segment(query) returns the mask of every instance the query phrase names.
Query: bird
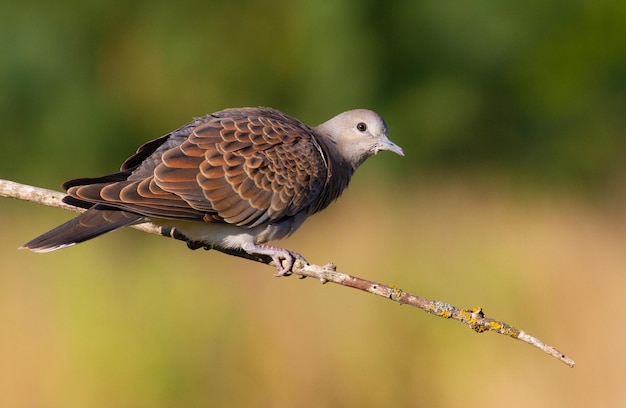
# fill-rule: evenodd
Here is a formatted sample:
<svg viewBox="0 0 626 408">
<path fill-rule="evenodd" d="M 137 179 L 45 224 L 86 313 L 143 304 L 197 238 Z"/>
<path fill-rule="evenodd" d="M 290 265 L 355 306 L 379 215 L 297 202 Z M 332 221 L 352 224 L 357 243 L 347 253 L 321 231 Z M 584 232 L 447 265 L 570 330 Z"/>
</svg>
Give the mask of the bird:
<svg viewBox="0 0 626 408">
<path fill-rule="evenodd" d="M 404 156 L 404 150 L 389 139 L 387 125 L 381 116 L 372 110 L 358 109 L 346 111 L 315 127 L 311 127 L 275 109 L 263 107 L 226 109 L 201 117 L 161 137 L 145 143 L 121 165 L 120 171 L 100 177 L 72 179 L 61 185 L 67 194 L 63 199 L 65 203 L 85 209 L 80 215 L 24 244 L 19 248 L 39 252 L 47 252 L 74 245 L 129 225 L 151 222 L 167 229 L 172 237 L 185 241 L 190 249 L 215 249 L 223 252 L 270 258 L 277 269 L 277 276 L 290 275 L 296 260 L 306 261 L 299 253 L 267 244 L 271 241 L 288 237 L 296 231 L 308 217 L 324 209 L 339 197 L 347 187 L 354 172 L 366 159 L 380 151 L 389 151 Z"/>
</svg>

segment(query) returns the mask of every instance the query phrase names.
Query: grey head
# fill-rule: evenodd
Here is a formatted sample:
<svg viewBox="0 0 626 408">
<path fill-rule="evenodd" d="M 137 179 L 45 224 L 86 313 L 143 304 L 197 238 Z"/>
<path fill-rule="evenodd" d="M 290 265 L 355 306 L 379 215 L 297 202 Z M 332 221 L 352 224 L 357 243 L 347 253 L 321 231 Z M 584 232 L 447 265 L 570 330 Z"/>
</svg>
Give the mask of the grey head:
<svg viewBox="0 0 626 408">
<path fill-rule="evenodd" d="M 340 114 L 313 129 L 332 145 L 340 156 L 355 169 L 359 166 L 369 157 L 383 150 L 391 151 L 404 157 L 404 150 L 389 140 L 387 133 L 387 125 L 381 116 L 373 111 L 365 109 L 355 109 Z"/>
</svg>

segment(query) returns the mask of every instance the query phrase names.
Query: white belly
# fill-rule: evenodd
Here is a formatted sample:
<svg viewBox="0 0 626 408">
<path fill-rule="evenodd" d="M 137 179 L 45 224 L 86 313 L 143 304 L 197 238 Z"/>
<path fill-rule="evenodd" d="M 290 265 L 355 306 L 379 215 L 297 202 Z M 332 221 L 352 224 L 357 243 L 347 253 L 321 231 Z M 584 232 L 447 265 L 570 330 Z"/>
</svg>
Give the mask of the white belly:
<svg viewBox="0 0 626 408">
<path fill-rule="evenodd" d="M 242 248 L 250 244 L 258 244 L 264 242 L 258 239 L 267 227 L 263 226 L 252 228 L 242 228 L 230 224 L 218 223 L 209 223 L 186 221 L 177 221 L 158 219 L 160 220 L 151 220 L 156 224 L 168 227 L 173 227 L 192 241 L 196 241 L 204 243 L 211 246 L 215 246 L 225 248 Z"/>
</svg>

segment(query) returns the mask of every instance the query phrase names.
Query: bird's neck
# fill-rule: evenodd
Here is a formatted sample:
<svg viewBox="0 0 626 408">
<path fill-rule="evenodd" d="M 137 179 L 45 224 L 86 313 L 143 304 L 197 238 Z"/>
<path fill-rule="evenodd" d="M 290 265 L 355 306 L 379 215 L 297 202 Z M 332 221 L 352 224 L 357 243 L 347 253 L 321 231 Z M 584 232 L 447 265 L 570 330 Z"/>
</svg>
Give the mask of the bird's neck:
<svg viewBox="0 0 626 408">
<path fill-rule="evenodd" d="M 327 164 L 327 174 L 326 183 L 321 196 L 313 212 L 317 212 L 323 210 L 331 203 L 340 197 L 342 193 L 348 186 L 355 169 L 346 161 L 341 159 L 339 155 L 333 149 L 336 147 L 332 144 L 321 144 Z"/>
</svg>

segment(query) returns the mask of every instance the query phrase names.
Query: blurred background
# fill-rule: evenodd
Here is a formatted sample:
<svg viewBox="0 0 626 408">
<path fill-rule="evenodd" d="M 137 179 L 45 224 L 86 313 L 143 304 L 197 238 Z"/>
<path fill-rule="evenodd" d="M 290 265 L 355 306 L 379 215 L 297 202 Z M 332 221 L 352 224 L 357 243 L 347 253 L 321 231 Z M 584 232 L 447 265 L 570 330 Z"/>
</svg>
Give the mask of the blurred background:
<svg viewBox="0 0 626 408">
<path fill-rule="evenodd" d="M 43 255 L 15 250 L 20 244 L 70 218 L 70 213 L 7 199 L 0 199 L 0 406 L 6 407 L 407 406 L 617 407 L 626 405 L 626 319 L 623 314 L 626 261 L 626 3 L 613 1 L 391 2 L 340 0 L 329 2 L 268 1 L 150 2 L 3 0 L 0 4 L 0 178 L 57 190 L 64 180 L 111 173 L 141 144 L 202 115 L 228 107 L 270 105 L 315 126 L 347 108 L 373 108 L 386 118 L 392 139 L 406 150 L 406 158 L 384 153 L 368 161 L 358 172 L 344 197 L 279 245 L 301 252 L 313 263 L 335 262 L 340 270 L 465 308 L 482 306 L 490 317 L 502 319 L 552 344 L 578 362 L 574 370 L 522 343 L 491 334 L 477 335 L 461 325 L 344 288 L 291 278 L 273 279 L 273 269 L 213 252 L 190 251 L 182 244 L 126 229 L 74 248 Z"/>
</svg>

